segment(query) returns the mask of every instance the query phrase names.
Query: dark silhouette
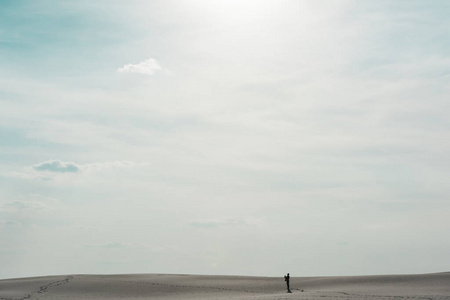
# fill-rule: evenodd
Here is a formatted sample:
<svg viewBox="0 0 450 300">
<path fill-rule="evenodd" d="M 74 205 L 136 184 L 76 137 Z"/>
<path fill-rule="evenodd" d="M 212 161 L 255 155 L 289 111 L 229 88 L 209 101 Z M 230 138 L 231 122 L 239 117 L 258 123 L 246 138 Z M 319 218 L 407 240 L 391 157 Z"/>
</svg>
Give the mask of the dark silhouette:
<svg viewBox="0 0 450 300">
<path fill-rule="evenodd" d="M 287 287 L 287 291 L 288 293 L 292 293 L 290 289 L 290 282 L 289 284 L 290 276 L 288 272 L 287 275 L 284 276 L 284 279 L 286 283 Z"/>
</svg>

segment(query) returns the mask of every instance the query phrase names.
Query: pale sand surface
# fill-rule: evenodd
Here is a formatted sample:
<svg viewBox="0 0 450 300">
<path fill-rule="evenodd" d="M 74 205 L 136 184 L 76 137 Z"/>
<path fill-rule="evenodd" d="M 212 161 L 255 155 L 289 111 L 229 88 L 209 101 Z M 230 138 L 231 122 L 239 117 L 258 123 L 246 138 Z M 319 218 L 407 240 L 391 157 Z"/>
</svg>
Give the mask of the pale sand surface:
<svg viewBox="0 0 450 300">
<path fill-rule="evenodd" d="M 271 299 L 277 300 L 292 299 L 315 299 L 319 300 L 336 299 L 376 299 L 380 300 L 407 299 L 450 299 L 450 273 L 438 273 L 436 274 L 411 275 L 360 276 L 350 277 L 291 277 L 291 284 L 292 294 L 286 293 L 285 283 L 282 277 L 207 276 L 191 275 L 170 275 L 148 274 L 124 275 L 74 275 L 41 277 L 0 280 L 0 300 L 49 299 L 84 299 L 88 300 L 119 299 L 228 299 L 244 300 Z"/>
</svg>

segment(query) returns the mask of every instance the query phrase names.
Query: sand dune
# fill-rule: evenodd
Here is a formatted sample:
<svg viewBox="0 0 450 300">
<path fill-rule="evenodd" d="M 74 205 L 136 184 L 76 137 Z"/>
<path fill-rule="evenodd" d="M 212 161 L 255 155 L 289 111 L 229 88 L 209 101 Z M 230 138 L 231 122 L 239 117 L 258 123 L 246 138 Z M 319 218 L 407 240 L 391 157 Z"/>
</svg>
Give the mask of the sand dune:
<svg viewBox="0 0 450 300">
<path fill-rule="evenodd" d="M 286 293 L 285 284 L 281 277 L 208 276 L 190 275 L 171 275 L 149 274 L 121 275 L 74 275 L 41 277 L 0 280 L 0 300 L 50 299 L 85 299 L 89 300 L 116 299 L 246 299 L 273 299 L 277 300 L 292 299 L 376 299 L 380 300 L 407 299 L 450 299 L 450 273 L 437 273 L 439 274 L 409 275 L 363 276 L 347 277 L 291 277 L 291 284 L 292 294 Z"/>
</svg>

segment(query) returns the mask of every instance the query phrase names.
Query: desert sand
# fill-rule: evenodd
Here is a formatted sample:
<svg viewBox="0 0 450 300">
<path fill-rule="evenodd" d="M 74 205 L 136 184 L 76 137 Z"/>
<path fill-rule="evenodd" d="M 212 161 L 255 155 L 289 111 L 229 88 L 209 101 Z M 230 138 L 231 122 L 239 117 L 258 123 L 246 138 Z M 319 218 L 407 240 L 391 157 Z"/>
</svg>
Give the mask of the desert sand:
<svg viewBox="0 0 450 300">
<path fill-rule="evenodd" d="M 270 299 L 276 300 L 295 299 L 376 299 L 380 300 L 407 299 L 450 299 L 450 273 L 415 275 L 394 275 L 372 276 L 338 277 L 291 277 L 291 287 L 292 293 L 286 293 L 286 287 L 282 276 L 278 277 L 217 276 L 150 274 L 116 275 L 73 275 L 24 278 L 0 280 L 0 299 L 5 300 L 40 299 L 84 299 L 88 300 L 141 299 L 229 299 L 245 300 Z"/>
</svg>

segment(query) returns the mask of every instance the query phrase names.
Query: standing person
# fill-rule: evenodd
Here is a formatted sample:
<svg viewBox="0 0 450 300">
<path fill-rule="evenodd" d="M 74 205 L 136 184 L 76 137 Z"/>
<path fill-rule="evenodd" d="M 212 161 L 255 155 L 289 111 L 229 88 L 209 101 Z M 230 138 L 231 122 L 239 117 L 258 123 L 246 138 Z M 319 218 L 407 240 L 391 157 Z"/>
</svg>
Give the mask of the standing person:
<svg viewBox="0 0 450 300">
<path fill-rule="evenodd" d="M 290 293 L 292 293 L 290 289 L 290 282 L 289 284 L 290 276 L 288 272 L 287 275 L 284 276 L 284 280 L 286 281 L 287 288 L 287 292 Z"/>
</svg>

